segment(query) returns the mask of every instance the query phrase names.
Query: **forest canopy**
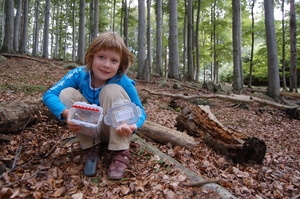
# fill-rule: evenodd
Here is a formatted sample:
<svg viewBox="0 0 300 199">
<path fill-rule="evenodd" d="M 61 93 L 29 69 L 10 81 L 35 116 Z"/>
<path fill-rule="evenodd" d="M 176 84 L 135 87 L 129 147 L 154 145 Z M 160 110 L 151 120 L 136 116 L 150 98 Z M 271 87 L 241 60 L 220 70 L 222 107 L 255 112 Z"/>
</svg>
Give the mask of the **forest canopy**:
<svg viewBox="0 0 300 199">
<path fill-rule="evenodd" d="M 144 13 L 139 13 L 140 0 L 117 0 L 113 1 L 95 0 L 70 0 L 64 1 L 34 0 L 30 1 L 26 0 L 12 1 L 7 0 L 0 2 L 1 13 L 0 18 L 0 42 L 1 52 L 5 52 L 38 56 L 53 59 L 78 62 L 80 64 L 84 64 L 83 58 L 86 48 L 95 36 L 101 32 L 110 31 L 121 35 L 130 49 L 136 56 L 136 60 L 138 60 L 139 53 L 147 54 L 147 64 L 151 69 L 151 73 L 170 77 L 170 70 L 174 65 L 169 56 L 171 50 L 169 41 L 170 33 L 170 25 L 175 19 L 170 19 L 169 1 L 154 1 L 146 0 Z M 222 1 L 218 0 L 190 1 L 177 1 L 176 11 L 177 15 L 178 63 L 179 77 L 176 73 L 175 78 L 185 78 L 197 81 L 232 82 L 234 74 L 233 51 L 233 11 L 233 0 Z M 241 58 L 243 83 L 253 85 L 268 85 L 268 65 L 264 8 L 263 0 L 241 0 L 240 4 L 241 28 Z M 291 3 L 284 0 L 276 0 L 274 4 L 274 17 L 279 66 L 282 87 L 283 76 L 289 79 L 291 53 L 290 48 L 291 39 L 290 37 Z M 146 15 L 144 24 L 145 34 L 141 36 L 139 32 L 140 20 L 142 14 Z M 295 7 L 296 22 L 300 17 L 300 4 L 296 0 Z M 139 37 L 144 38 L 146 47 L 145 52 L 142 52 L 138 45 L 142 41 L 138 41 Z M 7 41 L 4 34 L 11 28 L 14 32 Z M 131 70 L 137 71 L 141 64 L 136 61 Z M 296 37 L 296 50 L 300 45 L 300 38 L 299 33 Z M 300 61 L 298 50 L 296 64 L 299 72 Z M 5 20 L 10 11 L 13 20 Z M 5 48 L 6 42 L 11 42 L 9 49 Z M 300 28 L 296 23 L 296 29 Z"/>
</svg>

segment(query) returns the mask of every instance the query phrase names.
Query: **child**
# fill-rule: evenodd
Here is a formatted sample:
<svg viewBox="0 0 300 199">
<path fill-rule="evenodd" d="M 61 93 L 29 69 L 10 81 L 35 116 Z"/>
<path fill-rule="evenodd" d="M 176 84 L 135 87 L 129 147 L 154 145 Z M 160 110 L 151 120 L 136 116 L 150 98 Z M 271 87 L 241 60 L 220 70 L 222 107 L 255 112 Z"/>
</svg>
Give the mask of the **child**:
<svg viewBox="0 0 300 199">
<path fill-rule="evenodd" d="M 76 68 L 72 70 L 46 92 L 43 97 L 43 102 L 55 116 L 61 120 L 65 120 L 69 129 L 75 133 L 83 149 L 87 149 L 87 157 L 98 154 L 97 148 L 98 143 L 108 143 L 108 148 L 114 155 L 108 171 L 109 178 L 114 179 L 120 179 L 124 176 L 125 170 L 130 163 L 131 156 L 129 150 L 131 136 L 138 128 L 142 126 L 146 118 L 146 114 L 139 98 L 134 81 L 125 75 L 125 71 L 134 60 L 133 56 L 125 45 L 123 39 L 116 34 L 107 32 L 99 35 L 90 45 L 85 56 L 85 62 L 86 66 Z M 103 114 L 106 115 L 109 109 L 122 100 L 128 100 L 140 107 L 142 113 L 136 124 L 129 125 L 123 124 L 115 128 L 107 125 L 102 121 L 100 126 L 100 136 L 95 138 L 82 134 L 78 133 L 81 127 L 67 120 L 70 108 L 74 102 L 86 102 L 90 104 L 95 104 L 103 108 Z M 89 176 L 86 172 L 85 175 Z"/>
</svg>

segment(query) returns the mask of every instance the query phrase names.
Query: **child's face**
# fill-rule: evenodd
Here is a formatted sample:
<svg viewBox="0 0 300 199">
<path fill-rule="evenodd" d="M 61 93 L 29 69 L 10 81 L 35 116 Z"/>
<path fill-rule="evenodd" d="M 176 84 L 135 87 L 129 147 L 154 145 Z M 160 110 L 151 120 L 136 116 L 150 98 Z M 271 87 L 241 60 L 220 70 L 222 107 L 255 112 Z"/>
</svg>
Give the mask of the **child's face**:
<svg viewBox="0 0 300 199">
<path fill-rule="evenodd" d="M 93 57 L 92 64 L 92 70 L 95 74 L 96 82 L 99 83 L 103 82 L 104 83 L 109 79 L 116 75 L 117 72 L 119 68 L 121 60 L 121 55 L 117 52 L 113 50 L 107 49 L 103 50 L 101 50 L 96 53 Z"/>
</svg>

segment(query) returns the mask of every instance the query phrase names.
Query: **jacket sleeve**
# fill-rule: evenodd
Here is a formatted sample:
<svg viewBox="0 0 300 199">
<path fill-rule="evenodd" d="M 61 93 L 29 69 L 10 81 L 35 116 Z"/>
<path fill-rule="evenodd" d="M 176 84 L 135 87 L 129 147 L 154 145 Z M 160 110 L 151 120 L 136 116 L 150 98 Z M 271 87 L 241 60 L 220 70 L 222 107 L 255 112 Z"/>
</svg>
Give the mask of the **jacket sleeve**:
<svg viewBox="0 0 300 199">
<path fill-rule="evenodd" d="M 68 87 L 72 87 L 76 89 L 78 89 L 77 82 L 76 84 L 78 77 L 79 73 L 79 69 L 77 68 L 75 69 L 70 71 L 60 80 L 44 93 L 43 98 L 43 102 L 47 107 L 59 120 L 63 120 L 66 119 L 61 116 L 61 115 L 63 111 L 68 107 L 62 103 L 59 98 L 60 92 L 64 89 Z"/>
</svg>

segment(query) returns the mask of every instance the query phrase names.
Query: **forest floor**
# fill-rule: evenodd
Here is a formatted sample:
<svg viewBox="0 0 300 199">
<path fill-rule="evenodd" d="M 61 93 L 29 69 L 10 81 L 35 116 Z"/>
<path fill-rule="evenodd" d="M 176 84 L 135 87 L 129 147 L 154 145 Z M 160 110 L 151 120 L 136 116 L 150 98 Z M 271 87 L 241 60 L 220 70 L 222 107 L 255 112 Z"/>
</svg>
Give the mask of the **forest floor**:
<svg viewBox="0 0 300 199">
<path fill-rule="evenodd" d="M 43 107 L 40 114 L 38 123 L 23 130 L 20 134 L 7 135 L 10 141 L 1 143 L 0 150 L 0 168 L 2 168 L 0 183 L 0 198 L 71 198 L 75 199 L 88 198 L 200 198 L 222 198 L 216 193 L 204 187 L 191 187 L 183 186 L 182 182 L 188 182 L 186 175 L 171 162 L 165 160 L 141 147 L 138 143 L 132 142 L 131 147 L 131 152 L 133 156 L 132 163 L 122 180 L 107 180 L 107 169 L 109 164 L 107 152 L 105 146 L 100 153 L 97 173 L 95 177 L 88 178 L 83 175 L 84 163 L 81 158 L 83 154 L 78 143 L 71 138 L 75 135 L 67 129 L 66 125 L 47 113 L 47 109 Z M 248 135 L 257 137 L 265 141 L 267 146 L 267 151 L 262 164 L 235 164 L 229 159 L 207 147 L 200 138 L 195 138 L 197 144 L 194 150 L 168 144 L 164 145 L 155 142 L 147 141 L 159 149 L 164 153 L 174 158 L 184 166 L 204 178 L 220 178 L 219 184 L 237 198 L 277 199 L 286 198 L 300 199 L 300 120 L 292 119 L 282 110 L 277 108 L 255 103 L 248 104 L 249 109 L 238 108 L 235 101 L 214 98 L 212 99 L 204 99 L 210 106 L 211 111 L 224 126 L 229 126 Z M 61 67 L 63 62 L 44 60 L 39 61 L 17 58 L 12 58 L 0 62 L 0 102 L 18 99 L 41 99 L 43 92 L 63 76 L 68 71 Z M 137 87 L 149 120 L 170 128 L 175 129 L 176 119 L 178 112 L 169 107 L 171 97 L 150 95 L 145 89 L 160 92 L 191 95 L 209 93 L 198 84 L 185 82 L 176 82 L 182 85 L 187 84 L 180 90 L 171 88 L 176 81 L 153 77 L 150 83 L 137 81 Z M 241 94 L 253 95 L 255 91 L 244 88 Z M 300 97 L 296 98 L 285 98 L 296 103 L 300 103 Z M 178 104 L 193 103 L 190 101 L 176 99 Z M 13 170 L 9 170 L 11 166 L 15 166 Z M 5 171 L 4 163 L 7 167 Z"/>
</svg>

